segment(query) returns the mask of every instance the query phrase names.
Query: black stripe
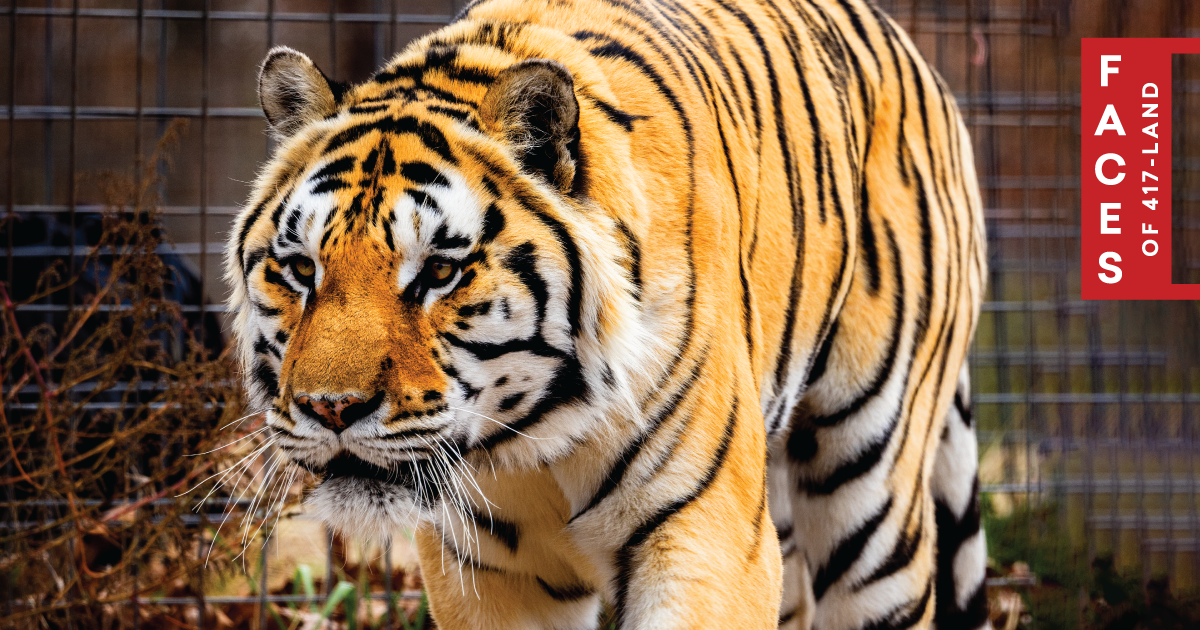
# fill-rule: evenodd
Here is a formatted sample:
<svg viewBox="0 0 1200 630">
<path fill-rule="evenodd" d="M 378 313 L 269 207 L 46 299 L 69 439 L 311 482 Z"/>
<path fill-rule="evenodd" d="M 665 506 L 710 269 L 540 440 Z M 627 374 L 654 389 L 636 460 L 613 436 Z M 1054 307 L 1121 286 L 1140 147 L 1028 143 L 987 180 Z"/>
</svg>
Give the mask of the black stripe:
<svg viewBox="0 0 1200 630">
<path fill-rule="evenodd" d="M 401 175 L 407 179 L 419 185 L 434 185 L 447 187 L 451 186 L 450 182 L 436 169 L 427 163 L 418 161 L 414 162 L 406 162 L 401 165 Z"/>
<path fill-rule="evenodd" d="M 434 198 L 422 191 L 415 189 L 408 189 L 404 191 L 406 195 L 410 197 L 418 208 L 424 208 L 441 215 L 441 209 Z"/>
<path fill-rule="evenodd" d="M 396 86 L 383 93 L 361 99 L 362 103 L 390 103 L 398 100 L 402 102 L 428 102 L 432 101 L 447 104 L 475 107 L 477 103 L 470 103 L 444 90 L 424 84 L 410 87 L 402 86 Z"/>
<path fill-rule="evenodd" d="M 395 214 L 394 209 L 388 211 L 389 212 L 383 223 L 383 229 L 386 245 L 391 252 L 396 252 L 393 231 L 395 220 Z"/>
<path fill-rule="evenodd" d="M 457 282 L 451 292 L 464 289 L 470 286 L 477 275 L 476 269 L 467 269 L 461 276 L 458 282 Z"/>
<path fill-rule="evenodd" d="M 491 243 L 503 231 L 506 222 L 503 214 L 494 203 L 489 205 L 485 212 L 482 234 L 480 238 L 481 243 Z"/>
<path fill-rule="evenodd" d="M 457 64 L 460 50 L 458 42 L 446 40 L 434 40 L 429 42 L 429 46 L 424 52 L 423 72 L 436 71 L 444 71 Z"/>
<path fill-rule="evenodd" d="M 482 128 L 472 112 L 465 111 L 437 105 L 430 105 L 425 108 L 431 112 L 442 114 L 462 123 L 473 130 L 482 132 Z"/>
<path fill-rule="evenodd" d="M 870 584 L 884 579 L 907 567 L 914 559 L 925 531 L 925 494 L 922 475 L 916 475 L 913 480 L 908 509 L 899 527 L 899 533 L 889 556 L 871 575 L 855 584 L 854 590 L 858 591 Z M 913 533 L 909 535 L 909 528 L 913 515 L 920 509 L 916 527 L 912 529 Z M 926 452 L 922 452 L 918 470 L 922 470 Z"/>
<path fill-rule="evenodd" d="M 269 364 L 264 361 L 259 360 L 256 363 L 253 373 L 255 380 L 265 388 L 268 395 L 272 400 L 278 398 L 279 392 L 278 378 L 276 374 Z"/>
<path fill-rule="evenodd" d="M 298 224 L 302 214 L 301 209 L 295 209 L 289 216 L 286 222 L 286 226 L 283 236 L 288 240 L 297 244 L 301 243 L 301 236 L 298 230 Z"/>
<path fill-rule="evenodd" d="M 849 4 L 848 0 L 838 0 L 838 2 L 849 19 L 855 31 L 859 38 L 868 50 L 876 65 L 878 71 L 882 76 L 882 63 L 861 20 L 857 9 Z"/>
<path fill-rule="evenodd" d="M 606 117 L 612 122 L 623 128 L 626 132 L 631 133 L 633 130 L 633 122 L 650 118 L 647 116 L 630 114 L 599 98 L 594 96 L 589 96 L 589 98 Z"/>
<path fill-rule="evenodd" d="M 276 317 L 282 313 L 281 309 L 270 307 L 258 301 L 254 301 L 253 304 L 259 314 L 265 317 Z"/>
<path fill-rule="evenodd" d="M 832 348 L 838 329 L 838 321 L 834 321 L 827 332 L 818 352 L 815 357 L 807 378 L 807 386 L 810 386 L 821 378 L 825 373 Z"/>
<path fill-rule="evenodd" d="M 785 316 L 784 335 L 780 345 L 780 354 L 776 358 L 775 384 L 777 391 L 784 380 L 791 353 L 791 341 L 794 331 L 795 311 L 802 285 L 801 277 L 804 264 L 803 245 L 805 238 L 803 193 L 796 181 L 797 174 L 794 168 L 779 82 L 769 49 L 753 21 L 740 9 L 722 0 L 720 6 L 739 20 L 754 38 L 762 59 L 763 67 L 767 70 L 778 142 L 784 163 L 783 167 L 788 183 L 789 198 L 793 211 L 793 237 L 797 245 L 797 251 L 789 295 L 788 306 Z M 787 48 L 793 67 L 798 69 L 802 67 L 798 57 L 793 34 L 788 40 Z M 805 82 L 801 79 L 800 84 L 805 93 L 806 107 L 812 105 Z M 791 27 L 776 18 L 776 26 Z"/>
<path fill-rule="evenodd" d="M 283 277 L 281 273 L 269 267 L 264 267 L 264 280 L 269 283 L 276 285 L 283 289 L 293 296 L 300 296 L 299 292 Z"/>
<path fill-rule="evenodd" d="M 898 607 L 884 617 L 868 625 L 863 626 L 861 630 L 904 630 L 912 627 L 919 623 L 924 616 L 931 598 L 933 585 L 929 581 L 921 598 L 911 603 L 911 610 L 906 614 L 901 614 L 904 608 L 909 607 L 908 603 Z M 968 628 L 969 626 L 939 626 L 939 628 Z"/>
<path fill-rule="evenodd" d="M 536 316 L 537 320 L 535 330 L 539 332 L 543 321 L 548 300 L 548 289 L 545 281 L 537 271 L 537 261 L 535 244 L 527 241 L 509 251 L 501 263 L 503 267 L 515 275 L 527 289 L 535 300 Z"/>
<path fill-rule="evenodd" d="M 946 220 L 946 209 L 951 207 L 949 199 L 949 188 L 946 180 L 945 165 L 943 161 L 935 159 L 934 152 L 934 143 L 932 138 L 925 84 L 916 59 L 910 55 L 909 61 L 914 77 L 914 82 L 920 107 L 920 112 L 927 159 L 931 170 L 930 177 L 938 207 L 943 213 L 943 219 Z M 934 94 L 942 97 L 935 84 Z M 951 213 L 952 220 L 957 224 L 957 218 Z"/>
<path fill-rule="evenodd" d="M 989 616 L 989 612 L 985 581 L 981 580 L 978 586 L 964 607 L 960 608 L 955 600 L 957 595 L 954 590 L 950 590 L 948 597 L 942 589 L 939 579 L 939 594 L 936 600 L 935 607 L 934 625 L 939 628 L 951 628 L 974 629 L 983 627 Z"/>
<path fill-rule="evenodd" d="M 436 153 L 449 164 L 458 164 L 444 135 L 437 127 L 428 122 L 419 120 L 411 116 L 399 118 L 387 117 L 353 126 L 343 130 L 331 138 L 326 144 L 325 152 L 332 152 L 375 131 L 386 134 L 412 134 L 418 137 L 428 149 Z"/>
<path fill-rule="evenodd" d="M 595 590 L 586 585 L 578 583 L 570 584 L 563 586 L 552 587 L 540 577 L 536 577 L 536 581 L 549 596 L 553 599 L 560 602 L 570 602 L 577 601 L 594 594 Z"/>
<path fill-rule="evenodd" d="M 518 392 L 505 398 L 499 403 L 498 408 L 501 411 L 508 411 L 512 409 L 522 401 L 526 394 L 526 392 Z"/>
<path fill-rule="evenodd" d="M 739 279 L 741 284 L 743 333 L 746 344 L 747 354 L 753 359 L 755 348 L 753 332 L 753 313 L 751 287 L 746 271 L 745 258 L 739 255 Z M 743 215 L 739 212 L 739 224 Z M 739 228 L 739 234 L 743 231 Z"/>
<path fill-rule="evenodd" d="M 543 209 L 541 200 L 529 194 L 519 194 L 522 204 L 547 227 L 551 230 L 567 261 L 570 271 L 570 283 L 568 287 L 567 312 L 572 337 L 578 337 L 581 330 L 582 293 L 584 281 L 582 264 L 578 247 L 574 239 L 564 224 L 553 217 Z"/>
<path fill-rule="evenodd" d="M 945 309 L 942 316 L 942 323 L 933 350 L 933 357 L 941 357 L 936 361 L 938 365 L 937 376 L 933 392 L 941 392 L 950 354 L 942 345 L 953 337 L 957 326 L 957 314 L 947 318 Z M 906 421 L 900 441 L 901 445 L 907 442 L 911 425 L 912 415 L 918 396 L 912 396 L 906 414 Z M 932 359 L 925 364 L 914 391 L 918 391 L 923 388 L 930 371 L 936 362 Z M 927 431 L 924 440 L 924 444 L 920 451 L 922 461 L 928 451 L 928 442 L 935 432 Z M 957 301 L 956 297 L 948 297 L 946 304 L 947 309 Z M 947 286 L 947 295 L 954 293 L 951 288 Z M 915 356 L 915 352 L 910 357 L 910 364 Z M 897 462 L 893 460 L 892 469 L 896 466 Z"/>
<path fill-rule="evenodd" d="M 482 563 L 470 556 L 462 553 L 454 547 L 453 541 L 447 540 L 444 532 L 438 530 L 438 534 L 441 538 L 442 546 L 453 558 L 453 562 L 461 567 L 466 566 L 473 570 L 502 575 L 509 575 L 508 571 L 502 568 L 487 564 Z"/>
<path fill-rule="evenodd" d="M 510 340 L 502 343 L 468 342 L 451 333 L 442 333 L 440 336 L 453 346 L 467 351 L 480 361 L 494 360 L 505 355 L 517 352 L 528 352 L 536 356 L 566 358 L 565 354 L 547 343 L 539 335 L 529 339 Z"/>
<path fill-rule="evenodd" d="M 450 235 L 446 224 L 442 224 L 432 237 L 431 244 L 438 249 L 460 249 L 470 246 L 472 242 L 468 237 L 456 234 Z"/>
<path fill-rule="evenodd" d="M 333 179 L 324 180 L 312 188 L 311 194 L 316 195 L 324 194 L 344 189 L 349 187 L 349 183 L 341 179 Z"/>
<path fill-rule="evenodd" d="M 758 550 L 762 541 L 762 522 L 767 509 L 768 484 L 770 472 L 769 467 L 763 465 L 763 479 L 760 491 L 759 501 L 755 509 L 755 515 L 752 520 L 751 524 L 752 540 L 748 548 L 746 559 L 748 564 L 753 558 L 754 552 Z"/>
<path fill-rule="evenodd" d="M 358 104 L 348 108 L 348 112 L 352 114 L 367 114 L 374 113 L 388 109 L 390 107 L 385 104 Z"/>
<path fill-rule="evenodd" d="M 661 57 L 665 65 L 669 66 L 676 80 L 683 79 L 669 57 L 665 54 L 659 44 L 659 40 L 665 40 L 666 47 L 681 59 L 688 72 L 697 88 L 704 94 L 704 87 L 697 72 L 697 64 L 686 47 L 682 45 L 678 38 L 674 37 L 669 27 L 673 26 L 680 28 L 678 24 L 669 20 L 659 20 L 648 12 L 641 3 L 633 2 L 624 2 L 620 0 L 609 0 L 609 3 L 637 16 L 653 29 L 651 34 L 643 34 L 645 43 L 653 48 L 656 53 Z M 606 38 L 611 43 L 616 43 L 612 38 Z M 706 95 L 710 101 L 712 95 Z"/>
<path fill-rule="evenodd" d="M 267 202 L 265 201 L 255 207 L 246 218 L 240 231 L 237 244 L 237 259 L 243 262 L 243 275 L 249 272 L 250 266 L 244 261 L 245 249 L 245 245 L 250 231 L 265 209 Z"/>
<path fill-rule="evenodd" d="M 901 409 L 897 408 L 884 431 L 879 435 L 862 451 L 855 456 L 853 460 L 840 465 L 831 473 L 820 480 L 810 479 L 800 479 L 797 483 L 797 490 L 817 495 L 830 495 L 843 485 L 860 477 L 871 470 L 880 462 L 885 451 L 899 422 L 901 414 Z"/>
<path fill-rule="evenodd" d="M 641 271 L 641 252 L 640 243 L 627 224 L 623 221 L 618 221 L 618 227 L 624 237 L 627 249 L 630 259 L 630 279 L 634 287 L 634 299 L 640 301 L 643 289 L 643 281 Z"/>
<path fill-rule="evenodd" d="M 867 278 L 868 288 L 868 294 L 872 296 L 878 295 L 881 285 L 881 279 L 879 265 L 879 253 L 870 208 L 870 202 L 868 184 L 868 178 L 864 177 L 860 194 L 861 199 L 860 242 L 860 248 Z"/>
<path fill-rule="evenodd" d="M 830 322 L 839 288 L 843 286 L 848 268 L 849 254 L 849 240 L 847 234 L 846 218 L 842 207 L 839 190 L 836 181 L 831 181 L 831 196 L 835 201 L 834 208 L 839 220 L 839 229 L 841 237 L 841 255 L 837 280 L 832 286 L 830 298 L 826 302 L 821 321 L 818 328 L 827 339 L 833 326 Z M 812 363 L 819 353 L 810 351 L 809 356 L 809 362 L 805 369 L 808 371 L 812 371 Z"/>
<path fill-rule="evenodd" d="M 965 404 L 960 390 L 956 390 L 954 397 L 954 405 L 966 427 L 971 428 L 973 421 L 972 411 L 970 407 Z"/>
<path fill-rule="evenodd" d="M 380 174 L 384 176 L 390 176 L 396 173 L 396 166 L 395 155 L 390 142 L 385 141 L 381 142 L 383 149 L 383 162 L 380 169 Z"/>
<path fill-rule="evenodd" d="M 703 23 L 696 18 L 685 6 L 670 0 L 662 0 L 664 9 L 668 18 L 662 26 L 661 34 L 685 63 L 693 81 L 717 114 L 716 121 L 720 127 L 719 109 L 723 106 L 733 119 L 734 112 L 740 112 L 740 100 L 735 92 L 734 96 L 739 104 L 737 110 L 730 104 L 725 90 L 718 88 L 732 85 L 732 79 L 724 62 L 716 48 L 716 41 Z M 715 86 L 707 70 L 705 61 L 715 64 L 725 80 L 722 84 Z M 679 16 L 684 16 L 693 22 L 700 32 L 688 26 Z M 694 49 L 698 46 L 708 53 L 707 59 L 702 60 L 699 53 Z M 681 37 L 675 37 L 667 28 L 672 27 L 681 33 Z M 722 137 L 722 146 L 728 147 Z"/>
<path fill-rule="evenodd" d="M 824 564 L 818 569 L 814 577 L 812 586 L 815 600 L 819 602 L 829 588 L 839 580 L 859 560 L 866 545 L 879 526 L 888 515 L 893 504 L 893 498 L 889 496 L 888 500 L 870 517 L 851 534 L 840 541 Z"/>
<path fill-rule="evenodd" d="M 432 63 L 429 69 L 434 69 L 439 70 L 444 74 L 446 79 L 467 83 L 486 86 L 490 86 L 495 81 L 495 77 L 485 69 L 472 67 L 467 67 L 460 64 L 449 65 Z"/>
<path fill-rule="evenodd" d="M 979 500 L 979 481 L 977 475 L 973 480 L 969 503 L 966 507 L 961 518 L 955 515 L 948 505 L 939 499 L 935 499 L 935 510 L 938 546 L 939 575 L 946 572 L 953 580 L 953 565 L 954 559 L 961 545 L 981 530 L 981 508 Z"/>
<path fill-rule="evenodd" d="M 349 205 L 344 208 L 342 213 L 347 223 L 346 229 L 348 230 L 354 225 L 355 221 L 364 211 L 365 191 L 360 191 L 352 200 Z"/>
<path fill-rule="evenodd" d="M 490 514 L 482 514 L 472 510 L 472 518 L 477 527 L 486 530 L 514 554 L 518 551 L 520 537 L 518 524 L 500 519 Z"/>
<path fill-rule="evenodd" d="M 253 346 L 254 351 L 261 355 L 269 355 L 281 360 L 282 356 L 280 350 L 266 339 L 266 337 L 260 334 Z"/>
<path fill-rule="evenodd" d="M 266 247 L 261 247 L 252 251 L 245 259 L 243 270 L 244 277 L 249 275 L 258 264 L 260 262 L 267 257 L 268 250 Z M 238 260 L 241 260 L 240 255 Z"/>
<path fill-rule="evenodd" d="M 918 525 L 911 534 L 902 529 L 897 537 L 891 552 L 882 564 L 869 576 L 854 585 L 854 590 L 858 591 L 869 585 L 891 576 L 911 564 L 920 545 L 924 533 L 923 510 Z M 958 628 L 959 626 L 941 626 Z"/>
<path fill-rule="evenodd" d="M 932 231 L 929 201 L 924 181 L 919 172 L 915 174 L 914 178 L 917 197 L 917 207 L 919 212 L 920 240 L 922 252 L 922 269 L 921 280 L 923 288 L 918 306 L 917 325 L 914 347 L 918 348 L 924 340 L 928 330 L 930 321 L 930 308 L 933 298 L 933 256 Z"/>
<path fill-rule="evenodd" d="M 337 177 L 351 170 L 355 166 L 356 159 L 351 156 L 346 156 L 332 161 L 328 163 L 310 177 L 308 181 L 320 181 Z"/>
<path fill-rule="evenodd" d="M 490 178 L 485 176 L 481 178 L 481 182 L 487 192 L 494 197 L 498 198 L 502 197 L 502 193 L 496 183 Z"/>
<path fill-rule="evenodd" d="M 724 90 L 715 90 L 698 54 L 693 52 L 693 47 L 698 46 L 706 53 L 710 63 L 714 63 L 721 72 L 723 80 L 720 87 L 732 87 L 733 80 L 718 49 L 718 41 L 706 25 L 686 6 L 672 0 L 662 0 L 662 5 L 669 16 L 664 26 L 672 26 L 683 35 L 683 39 L 673 37 L 669 32 L 662 32 L 663 36 L 669 39 L 676 52 L 695 65 L 709 89 L 708 101 L 712 103 L 719 97 L 730 112 L 734 111 L 726 99 Z M 743 107 L 739 97 L 735 92 L 733 96 L 737 104 L 737 110 L 741 111 Z M 694 27 L 687 24 L 680 17 L 684 17 L 691 22 Z M 696 76 L 694 70 L 691 75 Z"/>
<path fill-rule="evenodd" d="M 423 69 L 413 66 L 396 65 L 391 68 L 377 72 L 372 78 L 372 81 L 382 84 L 388 83 L 403 78 L 415 79 L 422 74 Z"/>
<path fill-rule="evenodd" d="M 822 146 L 819 129 L 812 129 L 813 137 L 813 152 L 814 179 L 817 190 L 817 205 L 819 221 L 823 225 L 827 221 L 825 184 L 827 171 L 827 155 Z M 815 106 L 808 98 L 806 92 L 806 110 L 809 114 L 810 124 L 815 124 L 816 118 Z M 828 177 L 833 177 L 831 172 Z"/>
</svg>

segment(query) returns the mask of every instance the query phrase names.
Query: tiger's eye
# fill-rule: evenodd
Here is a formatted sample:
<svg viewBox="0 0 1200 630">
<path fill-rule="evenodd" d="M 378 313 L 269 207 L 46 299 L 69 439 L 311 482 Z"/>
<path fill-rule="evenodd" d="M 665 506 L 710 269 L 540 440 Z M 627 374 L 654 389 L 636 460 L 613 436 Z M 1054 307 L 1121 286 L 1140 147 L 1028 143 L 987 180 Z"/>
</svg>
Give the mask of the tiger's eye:
<svg viewBox="0 0 1200 630">
<path fill-rule="evenodd" d="M 293 269 L 301 278 L 309 278 L 313 276 L 315 272 L 315 265 L 313 261 L 305 258 L 303 259 L 299 259 L 293 262 Z"/>
<path fill-rule="evenodd" d="M 445 280 L 451 276 L 454 270 L 453 265 L 447 262 L 441 261 L 437 261 L 430 264 L 430 273 L 433 279 L 440 281 Z"/>
</svg>

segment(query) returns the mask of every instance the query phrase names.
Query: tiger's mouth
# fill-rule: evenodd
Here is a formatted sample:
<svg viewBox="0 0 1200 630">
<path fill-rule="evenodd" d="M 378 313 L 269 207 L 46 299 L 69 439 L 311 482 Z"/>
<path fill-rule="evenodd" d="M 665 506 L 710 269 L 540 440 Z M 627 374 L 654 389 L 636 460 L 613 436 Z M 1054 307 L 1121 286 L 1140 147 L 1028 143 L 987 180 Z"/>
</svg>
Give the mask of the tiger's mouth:
<svg viewBox="0 0 1200 630">
<path fill-rule="evenodd" d="M 323 478 L 322 482 L 343 478 L 370 480 L 411 489 L 415 487 L 419 474 L 418 468 L 422 462 L 405 460 L 396 462 L 393 467 L 382 467 L 366 461 L 350 453 L 343 451 L 330 460 L 325 465 L 317 467 L 309 467 L 310 471 Z"/>
<path fill-rule="evenodd" d="M 424 513 L 432 512 L 442 498 L 443 489 L 436 479 L 428 461 L 399 461 L 382 466 L 371 463 L 351 453 L 341 452 L 321 466 L 305 465 L 319 480 L 316 486 L 306 489 L 304 503 L 306 511 L 338 531 L 379 541 L 388 540 L 402 527 L 413 527 Z"/>
</svg>

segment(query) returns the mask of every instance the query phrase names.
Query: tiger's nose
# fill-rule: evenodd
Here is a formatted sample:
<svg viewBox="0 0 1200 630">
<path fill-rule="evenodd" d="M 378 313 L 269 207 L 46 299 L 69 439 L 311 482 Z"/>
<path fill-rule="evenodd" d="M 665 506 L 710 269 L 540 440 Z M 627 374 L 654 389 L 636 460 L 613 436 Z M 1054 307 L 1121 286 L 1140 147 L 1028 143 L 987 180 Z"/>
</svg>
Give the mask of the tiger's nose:
<svg viewBox="0 0 1200 630">
<path fill-rule="evenodd" d="M 306 415 L 321 423 L 325 427 L 338 434 L 359 420 L 370 415 L 378 409 L 384 398 L 384 392 L 379 392 L 366 402 L 355 396 L 336 397 L 336 396 L 320 398 L 303 395 L 295 397 L 294 401 L 299 409 Z"/>
</svg>

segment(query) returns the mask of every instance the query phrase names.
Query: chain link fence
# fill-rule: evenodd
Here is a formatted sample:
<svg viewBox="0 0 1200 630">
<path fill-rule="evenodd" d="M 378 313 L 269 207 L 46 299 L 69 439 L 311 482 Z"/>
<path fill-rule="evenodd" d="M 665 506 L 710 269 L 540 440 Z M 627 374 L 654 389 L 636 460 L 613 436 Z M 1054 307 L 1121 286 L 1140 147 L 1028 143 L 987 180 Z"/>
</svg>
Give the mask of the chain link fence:
<svg viewBox="0 0 1200 630">
<path fill-rule="evenodd" d="M 183 454 L 202 452 L 230 433 L 205 432 L 254 410 L 242 410 L 224 351 L 227 323 L 221 274 L 224 240 L 251 178 L 273 148 L 258 110 L 254 78 L 263 54 L 275 44 L 306 51 L 333 79 L 360 81 L 412 39 L 447 23 L 458 7 L 446 0 L 24 0 L 0 9 L 0 198 L 6 307 L 4 483 L 0 483 L 0 625 L 297 628 L 321 620 L 328 601 L 337 624 L 406 625 L 419 608 L 419 582 L 408 550 L 364 548 L 330 536 L 301 513 L 265 525 L 253 540 L 219 527 L 225 512 L 254 519 L 266 511 L 245 491 L 271 474 L 268 463 L 231 468 L 261 443 L 254 417 L 232 427 L 247 440 L 214 462 L 214 470 L 238 470 L 233 483 L 201 503 L 200 496 L 173 497 L 193 482 Z M 1175 610 L 1200 589 L 1200 308 L 1194 302 L 1084 302 L 1079 299 L 1079 38 L 1099 36 L 1200 37 L 1200 4 L 1188 0 L 879 0 L 949 83 L 971 130 L 986 212 L 991 275 L 971 360 L 996 624 L 1010 627 L 1102 627 L 1124 616 Z M 164 306 L 141 320 L 156 326 L 148 356 L 127 357 L 104 380 L 51 360 L 37 370 L 20 349 L 63 346 L 63 358 L 88 348 L 93 322 L 126 321 L 132 296 L 94 302 L 106 279 L 124 269 L 114 246 L 133 241 L 160 257 L 164 281 L 145 290 Z M 1174 63 L 1174 282 L 1200 282 L 1200 63 L 1180 54 Z M 196 413 L 175 432 L 153 411 L 178 403 L 177 374 L 204 374 L 222 395 L 194 401 Z M 140 447 L 109 455 L 109 470 L 87 482 L 99 426 L 118 431 L 151 425 L 136 437 Z M 42 449 L 48 474 L 63 470 L 83 481 L 55 489 L 22 466 L 21 449 Z M 36 435 L 50 408 L 63 410 L 48 434 Z M 152 215 L 155 229 L 110 235 Z M 37 280 L 45 269 L 57 269 L 58 283 Z M 280 486 L 272 490 L 285 499 L 298 491 Z"/>
</svg>

